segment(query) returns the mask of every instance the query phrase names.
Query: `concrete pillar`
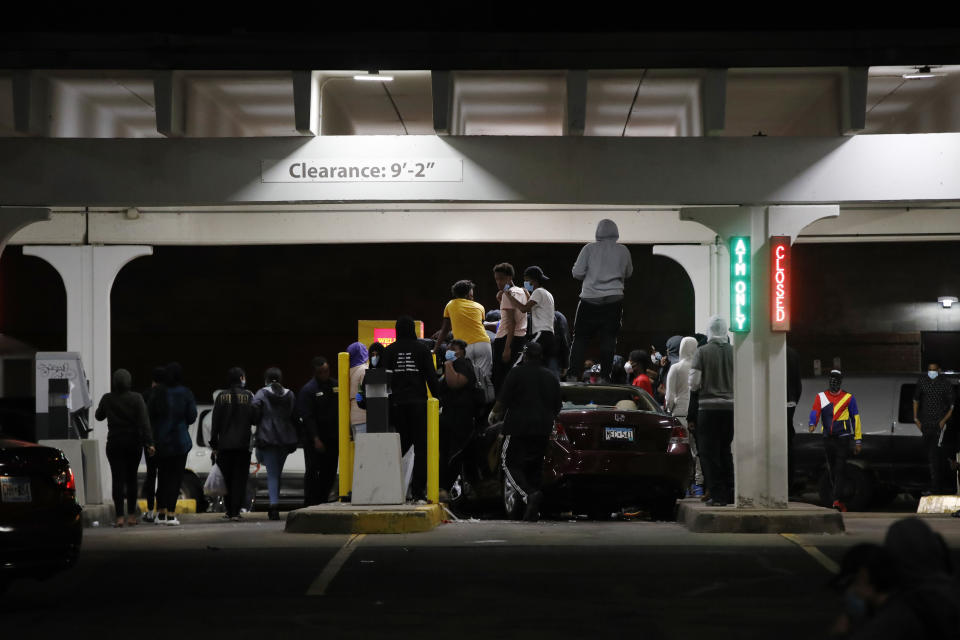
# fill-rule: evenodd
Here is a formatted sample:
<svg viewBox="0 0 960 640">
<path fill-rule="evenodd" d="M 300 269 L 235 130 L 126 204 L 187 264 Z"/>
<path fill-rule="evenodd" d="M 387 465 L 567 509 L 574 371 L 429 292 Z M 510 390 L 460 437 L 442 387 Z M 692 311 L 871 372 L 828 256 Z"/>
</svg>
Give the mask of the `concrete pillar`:
<svg viewBox="0 0 960 640">
<path fill-rule="evenodd" d="M 693 284 L 695 300 L 694 307 L 696 332 L 706 333 L 708 318 L 724 309 L 723 305 L 729 302 L 728 285 L 726 289 L 726 296 L 720 297 L 724 292 L 724 274 L 729 283 L 729 273 L 722 270 L 724 249 L 721 244 L 707 245 L 675 245 L 653 245 L 653 254 L 669 258 L 682 266 Z"/>
<path fill-rule="evenodd" d="M 24 254 L 42 258 L 55 268 L 63 279 L 67 300 L 67 350 L 80 353 L 86 373 L 90 381 L 90 394 L 95 405 L 111 387 L 111 318 L 110 293 L 116 276 L 124 265 L 138 257 L 152 255 L 153 249 L 148 246 L 85 246 L 24 246 Z M 90 420 L 94 430 L 90 438 L 99 440 L 101 460 L 106 460 L 106 423 Z M 105 463 L 101 467 L 102 486 L 109 486 L 109 467 Z"/>
<path fill-rule="evenodd" d="M 770 317 L 770 300 L 769 237 L 776 235 L 786 235 L 794 239 L 804 227 L 821 218 L 839 215 L 839 206 L 791 206 L 787 207 L 710 207 L 681 209 L 681 219 L 694 220 L 716 231 L 725 246 L 733 236 L 749 236 L 752 268 L 750 272 L 751 302 L 750 333 L 734 333 L 734 458 L 736 507 L 741 508 L 786 508 L 788 499 L 787 470 L 786 381 L 786 334 L 771 332 Z M 726 272 L 726 284 L 717 284 L 729 290 L 729 253 L 716 260 L 714 273 Z M 729 308 L 720 309 L 720 314 L 729 319 Z"/>
</svg>

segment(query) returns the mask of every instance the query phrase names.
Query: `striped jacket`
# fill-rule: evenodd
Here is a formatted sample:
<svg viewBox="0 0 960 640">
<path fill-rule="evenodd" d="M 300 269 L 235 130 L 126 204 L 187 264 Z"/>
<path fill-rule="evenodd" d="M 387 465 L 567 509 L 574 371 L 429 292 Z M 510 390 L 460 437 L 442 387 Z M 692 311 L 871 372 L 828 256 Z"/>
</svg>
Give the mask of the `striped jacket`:
<svg viewBox="0 0 960 640">
<path fill-rule="evenodd" d="M 861 420 L 856 401 L 853 395 L 841 389 L 838 393 L 828 391 L 820 392 L 815 398 L 809 421 L 809 426 L 816 426 L 819 420 L 822 425 L 822 431 L 824 435 L 853 436 L 857 444 L 861 443 L 862 439 Z"/>
</svg>

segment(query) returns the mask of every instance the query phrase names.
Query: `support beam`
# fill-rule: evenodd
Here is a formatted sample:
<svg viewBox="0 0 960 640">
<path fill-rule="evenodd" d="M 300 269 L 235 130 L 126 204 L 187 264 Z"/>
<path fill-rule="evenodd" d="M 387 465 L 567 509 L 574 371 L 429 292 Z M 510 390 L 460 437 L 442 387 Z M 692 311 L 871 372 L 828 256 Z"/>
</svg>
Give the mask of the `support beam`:
<svg viewBox="0 0 960 640">
<path fill-rule="evenodd" d="M 12 81 L 14 123 L 16 132 L 32 136 L 44 136 L 49 134 L 51 117 L 50 112 L 49 81 L 33 70 L 15 72 Z"/>
<path fill-rule="evenodd" d="M 841 101 L 841 132 L 845 135 L 851 135 L 865 129 L 868 80 L 868 67 L 847 67 L 842 74 Z"/>
<path fill-rule="evenodd" d="M 432 70 L 431 74 L 433 109 L 433 117 L 434 129 L 437 135 L 449 135 L 451 131 L 451 123 L 453 100 L 453 76 L 450 70 Z"/>
<path fill-rule="evenodd" d="M 157 73 L 154 78 L 154 93 L 157 131 L 167 137 L 181 137 L 185 135 L 186 128 L 184 79 L 177 71 L 166 71 Z"/>
<path fill-rule="evenodd" d="M 701 96 L 702 130 L 704 136 L 714 136 L 722 134 L 725 129 L 725 118 L 727 75 L 727 69 L 707 69 L 704 74 L 701 87 Z"/>
<path fill-rule="evenodd" d="M 116 276 L 124 265 L 138 257 L 151 255 L 153 251 L 150 246 L 28 246 L 24 247 L 24 255 L 39 257 L 52 265 L 59 273 L 63 281 L 67 299 L 67 350 L 79 352 L 90 381 L 91 398 L 95 404 L 111 389 L 111 316 L 110 293 Z M 106 460 L 107 427 L 105 422 L 90 421 L 94 431 L 92 437 L 100 442 L 101 460 Z M 103 464 L 101 468 L 101 486 L 109 486 L 109 465 Z"/>
<path fill-rule="evenodd" d="M 588 78 L 588 72 L 584 70 L 568 70 L 566 76 L 566 83 L 565 134 L 571 136 L 580 136 L 584 135 L 585 125 Z"/>
<path fill-rule="evenodd" d="M 295 118 L 295 128 L 299 133 L 310 136 L 320 135 L 320 91 L 314 72 L 310 70 L 294 70 L 292 74 Z"/>
</svg>

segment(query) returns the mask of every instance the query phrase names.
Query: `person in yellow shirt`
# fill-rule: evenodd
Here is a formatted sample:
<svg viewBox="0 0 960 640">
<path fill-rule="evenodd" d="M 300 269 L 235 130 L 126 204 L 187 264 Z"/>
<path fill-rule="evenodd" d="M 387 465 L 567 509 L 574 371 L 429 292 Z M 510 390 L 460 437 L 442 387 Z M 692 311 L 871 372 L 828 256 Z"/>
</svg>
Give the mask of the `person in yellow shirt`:
<svg viewBox="0 0 960 640">
<path fill-rule="evenodd" d="M 466 343 L 466 358 L 473 363 L 477 378 L 484 388 L 487 403 L 494 401 L 494 391 L 491 379 L 493 358 L 491 343 L 484 326 L 485 308 L 474 300 L 475 284 L 469 280 L 460 280 L 451 287 L 453 297 L 444 308 L 442 326 L 438 336 L 436 350 L 439 351 L 451 330 L 455 339 L 462 340 Z"/>
</svg>

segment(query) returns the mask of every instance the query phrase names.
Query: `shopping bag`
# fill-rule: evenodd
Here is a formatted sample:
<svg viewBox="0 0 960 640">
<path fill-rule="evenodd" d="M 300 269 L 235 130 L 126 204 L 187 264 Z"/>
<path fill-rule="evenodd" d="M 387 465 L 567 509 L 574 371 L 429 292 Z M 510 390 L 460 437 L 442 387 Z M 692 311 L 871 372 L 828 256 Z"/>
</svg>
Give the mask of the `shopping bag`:
<svg viewBox="0 0 960 640">
<path fill-rule="evenodd" d="M 403 482 L 403 495 L 407 497 L 412 477 L 414 463 L 415 451 L 415 447 L 411 446 L 401 460 L 401 466 Z"/>
<path fill-rule="evenodd" d="M 214 464 L 208 475 L 204 485 L 204 495 L 211 497 L 221 497 L 227 495 L 227 490 L 225 480 L 221 470 L 217 464 Z"/>
</svg>

